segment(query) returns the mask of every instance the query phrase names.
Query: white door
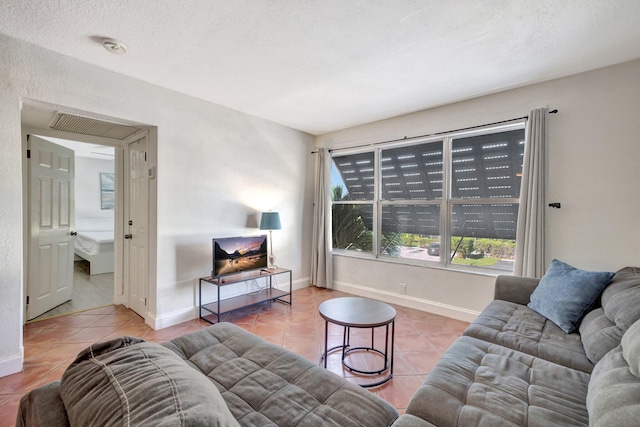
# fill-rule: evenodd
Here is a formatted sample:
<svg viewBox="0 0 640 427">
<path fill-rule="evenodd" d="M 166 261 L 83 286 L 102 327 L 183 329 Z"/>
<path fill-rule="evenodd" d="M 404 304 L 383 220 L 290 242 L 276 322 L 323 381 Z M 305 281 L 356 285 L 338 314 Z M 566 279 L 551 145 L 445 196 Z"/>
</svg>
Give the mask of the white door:
<svg viewBox="0 0 640 427">
<path fill-rule="evenodd" d="M 75 220 L 74 191 L 74 151 L 33 136 L 29 136 L 27 145 L 28 149 L 29 191 L 29 233 L 27 289 L 27 320 L 32 319 L 71 299 L 73 287 L 74 233 Z"/>
<path fill-rule="evenodd" d="M 148 277 L 149 264 L 148 259 L 149 248 L 148 213 L 148 200 L 149 196 L 148 183 L 147 150 L 147 138 L 145 137 L 128 145 L 125 167 L 127 178 L 125 189 L 125 195 L 128 203 L 125 203 L 125 222 L 124 227 L 127 231 L 124 242 L 124 262 L 125 286 L 129 291 L 129 307 L 144 318 L 147 311 Z"/>
</svg>

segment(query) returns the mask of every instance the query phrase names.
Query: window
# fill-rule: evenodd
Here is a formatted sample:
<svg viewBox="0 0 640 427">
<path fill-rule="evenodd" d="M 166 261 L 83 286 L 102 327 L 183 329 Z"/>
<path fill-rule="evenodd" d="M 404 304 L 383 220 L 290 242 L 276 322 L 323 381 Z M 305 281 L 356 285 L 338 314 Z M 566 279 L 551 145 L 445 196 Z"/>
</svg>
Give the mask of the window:
<svg viewBox="0 0 640 427">
<path fill-rule="evenodd" d="M 332 177 L 333 243 L 334 249 L 367 253 L 378 258 L 395 259 L 410 259 L 414 262 L 447 264 L 512 271 L 513 265 L 524 147 L 524 123 L 519 123 L 506 127 L 480 130 L 473 133 L 444 135 L 437 138 L 424 138 L 398 144 L 387 144 L 365 151 L 340 154 L 334 152 Z"/>
<path fill-rule="evenodd" d="M 373 212 L 375 188 L 375 157 L 373 152 L 333 157 L 332 196 L 333 248 L 362 252 L 373 253 L 373 225 L 374 217 Z"/>
</svg>

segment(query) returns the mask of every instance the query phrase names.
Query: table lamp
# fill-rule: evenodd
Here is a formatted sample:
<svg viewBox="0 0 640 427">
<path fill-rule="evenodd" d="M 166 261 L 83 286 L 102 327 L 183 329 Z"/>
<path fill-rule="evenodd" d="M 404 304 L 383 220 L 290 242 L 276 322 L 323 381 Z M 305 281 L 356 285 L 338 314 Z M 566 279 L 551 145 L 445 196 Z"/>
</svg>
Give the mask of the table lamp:
<svg viewBox="0 0 640 427">
<path fill-rule="evenodd" d="M 278 268 L 275 264 L 275 257 L 273 253 L 273 249 L 272 230 L 277 230 L 281 229 L 281 224 L 279 214 L 278 212 L 263 212 L 261 218 L 260 226 L 260 230 L 269 230 L 270 252 L 269 259 L 269 263 L 268 270 L 275 270 Z"/>
</svg>

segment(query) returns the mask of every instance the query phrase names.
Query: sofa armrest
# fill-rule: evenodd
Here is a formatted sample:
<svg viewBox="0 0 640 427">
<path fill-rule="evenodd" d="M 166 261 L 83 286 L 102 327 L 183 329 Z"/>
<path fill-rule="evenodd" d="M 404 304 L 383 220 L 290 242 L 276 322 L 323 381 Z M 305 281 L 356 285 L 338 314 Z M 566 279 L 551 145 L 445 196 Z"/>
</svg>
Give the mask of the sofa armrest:
<svg viewBox="0 0 640 427">
<path fill-rule="evenodd" d="M 495 300 L 502 300 L 519 304 L 525 305 L 529 303 L 531 294 L 537 286 L 540 279 L 516 276 L 500 275 L 496 279 L 494 297 Z"/>
</svg>

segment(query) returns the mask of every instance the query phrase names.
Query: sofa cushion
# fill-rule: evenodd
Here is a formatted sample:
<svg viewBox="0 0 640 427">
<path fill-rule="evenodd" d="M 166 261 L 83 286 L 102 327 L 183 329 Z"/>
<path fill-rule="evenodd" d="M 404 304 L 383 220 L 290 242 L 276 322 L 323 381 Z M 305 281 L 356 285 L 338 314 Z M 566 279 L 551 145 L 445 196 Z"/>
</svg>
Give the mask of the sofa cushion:
<svg viewBox="0 0 640 427">
<path fill-rule="evenodd" d="M 640 380 L 640 321 L 634 324 L 623 336 L 621 341 L 621 345 L 623 352 L 623 356 L 629 367 L 630 372 L 637 378 Z M 640 400 L 637 400 L 638 404 L 640 405 Z"/>
<path fill-rule="evenodd" d="M 528 307 L 556 323 L 564 332 L 569 333 L 574 331 L 588 310 L 597 299 L 614 274 L 610 272 L 596 272 L 581 270 L 554 259 L 532 294 Z"/>
<path fill-rule="evenodd" d="M 393 427 L 439 427 L 423 419 L 410 414 L 403 414 L 393 423 Z"/>
<path fill-rule="evenodd" d="M 640 419 L 640 379 L 638 370 L 640 369 L 640 322 L 636 322 L 624 335 L 619 346 L 607 353 L 595 367 L 593 371 L 587 397 L 587 405 L 591 426 L 599 427 L 618 426 L 637 426 Z"/>
<path fill-rule="evenodd" d="M 301 357 L 229 323 L 220 323 L 175 339 L 163 344 L 184 359 L 195 369 L 204 373 L 218 388 L 235 418 L 243 425 L 276 426 L 389 426 L 398 416 L 395 408 L 374 394 L 351 383 Z"/>
<path fill-rule="evenodd" d="M 203 375 L 190 367 L 174 353 L 161 345 L 130 337 L 123 337 L 92 345 L 80 353 L 63 375 L 60 386 L 60 393 L 71 425 L 98 425 L 102 426 L 141 425 L 168 426 L 172 425 L 191 426 L 207 425 L 218 426 L 237 426 L 238 424 L 229 411 L 217 388 Z"/>
<path fill-rule="evenodd" d="M 619 345 L 623 332 L 604 314 L 604 309 L 601 307 L 588 313 L 580 324 L 579 331 L 582 338 L 582 342 L 586 355 L 594 365 L 598 363 L 606 353 Z"/>
<path fill-rule="evenodd" d="M 422 419 L 438 427 L 461 426 L 588 426 L 588 416 L 585 403 L 590 374 L 552 363 L 530 355 L 470 337 L 461 337 L 451 346 L 439 361 L 410 401 L 406 413 Z"/>
<path fill-rule="evenodd" d="M 633 267 L 627 267 L 618 271 L 611 282 L 611 284 L 607 286 L 602 294 L 602 305 L 605 315 L 621 329 L 623 333 L 640 318 L 640 269 Z"/>
<path fill-rule="evenodd" d="M 640 318 L 640 275 L 637 268 L 628 267 L 618 271 L 603 292 L 601 299 L 602 307 L 592 311 L 585 316 L 579 327 L 587 357 L 595 364 L 608 352 L 619 345 L 622 336 L 627 329 Z"/>
<path fill-rule="evenodd" d="M 523 305 L 505 301 L 494 300 L 490 304 L 466 330 L 463 334 L 513 349 L 553 362 L 586 372 L 591 372 L 593 365 L 585 354 L 579 333 L 566 334 L 557 325 L 541 315 Z"/>
</svg>

